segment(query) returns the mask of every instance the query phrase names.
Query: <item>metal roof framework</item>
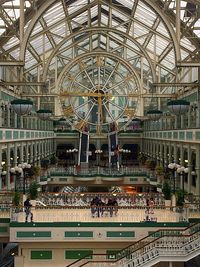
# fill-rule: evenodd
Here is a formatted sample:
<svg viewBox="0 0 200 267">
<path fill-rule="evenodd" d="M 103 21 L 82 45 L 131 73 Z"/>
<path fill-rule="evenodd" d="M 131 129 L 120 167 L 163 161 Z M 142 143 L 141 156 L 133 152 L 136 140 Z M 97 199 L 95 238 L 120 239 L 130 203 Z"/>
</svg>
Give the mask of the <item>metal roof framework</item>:
<svg viewBox="0 0 200 267">
<path fill-rule="evenodd" d="M 19 82 L 23 93 L 38 94 L 42 92 L 38 87 L 44 89 L 44 86 L 39 87 L 42 82 L 48 86 L 48 93 L 58 94 L 60 86 L 57 82 L 62 79 L 58 75 L 68 75 L 62 71 L 67 65 L 77 62 L 77 58 L 95 51 L 102 54 L 106 53 L 114 54 L 130 64 L 142 81 L 146 93 L 150 93 L 152 83 L 156 88 L 156 97 L 160 94 L 166 93 L 166 95 L 181 92 L 194 82 L 195 86 L 191 86 L 191 90 L 200 86 L 194 81 L 198 80 L 200 41 L 200 3 L 196 0 L 185 1 L 179 0 L 83 0 L 14 0 L 10 1 L 0 0 L 0 65 L 10 69 L 15 75 L 15 82 Z M 74 68 L 78 71 L 81 65 L 80 60 Z M 98 60 L 94 58 L 93 64 L 96 65 Z M 107 65 L 109 65 L 109 57 L 107 57 Z M 89 75 L 97 75 L 90 71 Z M 86 59 L 83 64 L 88 64 Z M 28 82 L 33 82 L 28 86 Z M 147 105 L 150 103 L 146 100 Z"/>
</svg>

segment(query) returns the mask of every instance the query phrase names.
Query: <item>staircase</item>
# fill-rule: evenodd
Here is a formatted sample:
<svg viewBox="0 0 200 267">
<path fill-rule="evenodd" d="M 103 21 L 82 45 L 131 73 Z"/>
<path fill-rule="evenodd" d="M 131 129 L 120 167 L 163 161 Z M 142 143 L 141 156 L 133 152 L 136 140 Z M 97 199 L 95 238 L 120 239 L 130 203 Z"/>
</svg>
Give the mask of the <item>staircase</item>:
<svg viewBox="0 0 200 267">
<path fill-rule="evenodd" d="M 101 254 L 95 254 L 89 255 L 70 264 L 66 267 L 78 267 L 82 266 L 93 267 L 108 267 L 112 266 L 121 267 L 150 267 L 160 262 L 186 262 L 200 255 L 200 223 L 197 223 L 183 230 L 171 229 L 162 229 L 157 231 L 122 250 L 119 253 L 111 255 Z M 89 260 L 89 257 L 92 258 L 92 260 Z"/>
</svg>

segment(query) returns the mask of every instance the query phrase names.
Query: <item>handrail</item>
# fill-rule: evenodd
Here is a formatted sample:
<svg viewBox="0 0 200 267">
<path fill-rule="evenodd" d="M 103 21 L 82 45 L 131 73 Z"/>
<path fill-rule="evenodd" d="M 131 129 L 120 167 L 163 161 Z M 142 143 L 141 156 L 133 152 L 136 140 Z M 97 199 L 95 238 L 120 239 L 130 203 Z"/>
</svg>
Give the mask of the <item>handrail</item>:
<svg viewBox="0 0 200 267">
<path fill-rule="evenodd" d="M 126 252 L 122 257 L 121 257 L 114 260 L 110 260 L 94 261 L 88 261 L 85 263 L 81 265 L 79 265 L 80 267 L 92 262 L 99 262 L 116 263 L 116 262 L 121 260 L 124 258 L 129 256 L 133 253 L 143 248 L 144 248 L 150 244 L 164 237 L 172 237 L 176 236 L 177 237 L 181 236 L 182 237 L 191 236 L 196 233 L 200 231 L 200 223 L 195 223 L 190 226 L 185 228 L 186 229 L 160 229 L 141 239 L 135 243 L 128 246 L 124 248 L 120 251 L 120 254 L 123 254 L 123 250 L 124 252 L 129 251 L 128 255 Z M 92 253 L 87 255 L 86 255 L 83 257 L 66 266 L 66 267 L 70 267 L 77 263 L 87 259 L 88 257 L 93 256 L 107 256 L 107 254 L 98 254 Z M 189 230 L 198 225 L 199 225 L 199 226 L 198 230 L 186 235 L 187 234 L 181 234 L 180 236 L 180 232 L 184 232 Z M 142 246 L 136 247 L 141 244 L 140 243 L 145 242 L 145 240 L 149 238 L 157 235 L 159 233 L 161 233 L 161 235 L 160 235 L 149 242 L 141 245 Z M 178 234 L 179 235 L 169 234 L 171 235 L 165 234 L 163 236 L 163 232 L 165 233 L 172 232 L 177 232 Z M 132 246 L 137 248 L 135 250 L 131 250 L 130 252 L 129 250 Z M 118 256 L 119 252 L 112 255 Z"/>
</svg>

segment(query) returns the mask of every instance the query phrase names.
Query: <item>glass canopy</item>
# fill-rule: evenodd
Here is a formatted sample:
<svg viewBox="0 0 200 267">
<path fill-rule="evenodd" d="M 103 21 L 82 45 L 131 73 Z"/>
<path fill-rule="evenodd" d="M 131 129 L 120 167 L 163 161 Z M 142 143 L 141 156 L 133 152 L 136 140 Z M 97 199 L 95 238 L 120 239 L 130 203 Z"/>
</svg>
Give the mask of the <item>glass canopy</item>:
<svg viewBox="0 0 200 267">
<path fill-rule="evenodd" d="M 88 115 L 89 109 L 94 110 L 90 105 L 85 105 L 84 111 L 76 105 L 82 101 L 87 104 L 92 99 L 94 104 L 96 100 L 102 101 L 105 110 L 109 110 L 105 115 L 101 112 L 103 118 L 99 118 L 99 121 L 106 119 L 107 124 L 122 118 L 130 107 L 134 110 L 133 115 L 142 116 L 151 104 L 156 108 L 163 102 L 158 100 L 161 96 L 169 99 L 171 94 L 177 94 L 185 88 L 181 83 L 194 83 L 197 79 L 197 69 L 191 67 L 177 68 L 178 62 L 199 62 L 199 52 L 200 22 L 199 13 L 200 5 L 199 1 L 163 0 L 156 1 L 152 0 L 123 0 L 111 1 L 103 0 L 99 1 L 93 0 L 46 0 L 42 1 L 30 0 L 15 0 L 11 1 L 3 0 L 0 3 L 1 14 L 0 19 L 0 50 L 2 61 L 8 61 L 7 65 L 10 69 L 9 61 L 16 62 L 15 71 L 15 80 L 28 83 L 22 88 L 25 96 L 30 95 L 33 100 L 40 96 L 54 97 L 54 116 L 65 116 L 62 106 L 68 106 L 69 101 L 74 113 L 79 119 L 84 119 L 80 112 L 92 120 L 92 116 Z M 116 99 L 112 101 L 110 96 L 113 92 L 106 83 L 118 82 L 124 80 L 125 88 L 119 88 L 114 93 Z M 67 95 L 76 87 L 76 94 L 85 93 L 83 85 L 87 88 L 87 94 L 98 94 L 94 96 L 71 96 Z M 66 93 L 68 100 L 63 101 L 62 93 Z M 43 86 L 37 86 L 32 83 L 43 82 Z M 98 62 L 99 58 L 104 58 L 99 67 Z M 25 63 L 22 67 L 17 63 L 21 61 Z M 120 104 L 125 109 L 120 113 Z M 23 77 L 19 74 L 23 67 Z M 109 105 L 117 105 L 110 110 Z M 166 86 L 158 84 L 166 83 Z M 138 95 L 133 97 L 133 93 Z"/>
</svg>

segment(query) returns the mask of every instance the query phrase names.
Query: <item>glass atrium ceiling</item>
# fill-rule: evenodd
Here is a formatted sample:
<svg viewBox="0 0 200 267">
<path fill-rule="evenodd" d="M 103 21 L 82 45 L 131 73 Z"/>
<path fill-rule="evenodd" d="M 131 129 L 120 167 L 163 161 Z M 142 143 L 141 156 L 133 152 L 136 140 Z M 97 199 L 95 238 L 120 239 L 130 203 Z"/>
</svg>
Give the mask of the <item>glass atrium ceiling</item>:
<svg viewBox="0 0 200 267">
<path fill-rule="evenodd" d="M 179 61 L 185 62 L 190 61 L 199 62 L 200 12 L 200 4 L 198 0 L 183 1 L 175 0 L 63 0 L 0 0 L 0 52 L 2 60 L 25 61 L 23 80 L 28 81 L 43 81 L 48 83 L 51 92 L 58 90 L 60 75 L 65 75 L 71 62 L 78 63 L 74 68 L 80 68 L 80 61 L 75 60 L 96 51 L 104 53 L 107 61 L 105 65 L 109 65 L 109 54 L 119 57 L 134 69 L 135 75 L 143 79 L 143 87 L 149 91 L 149 84 L 159 82 L 184 82 L 187 77 L 187 68 L 178 72 L 176 65 Z M 160 89 L 159 93 L 171 93 L 176 89 L 168 87 Z M 198 78 L 194 75 L 190 76 L 190 83 Z M 179 14 L 181 21 L 176 21 Z M 177 8 L 178 1 L 181 9 Z M 20 22 L 23 27 L 20 31 Z M 22 20 L 24 12 L 24 24 Z M 87 65 L 87 60 L 83 62 Z M 93 56 L 95 65 L 96 60 Z"/>
</svg>

